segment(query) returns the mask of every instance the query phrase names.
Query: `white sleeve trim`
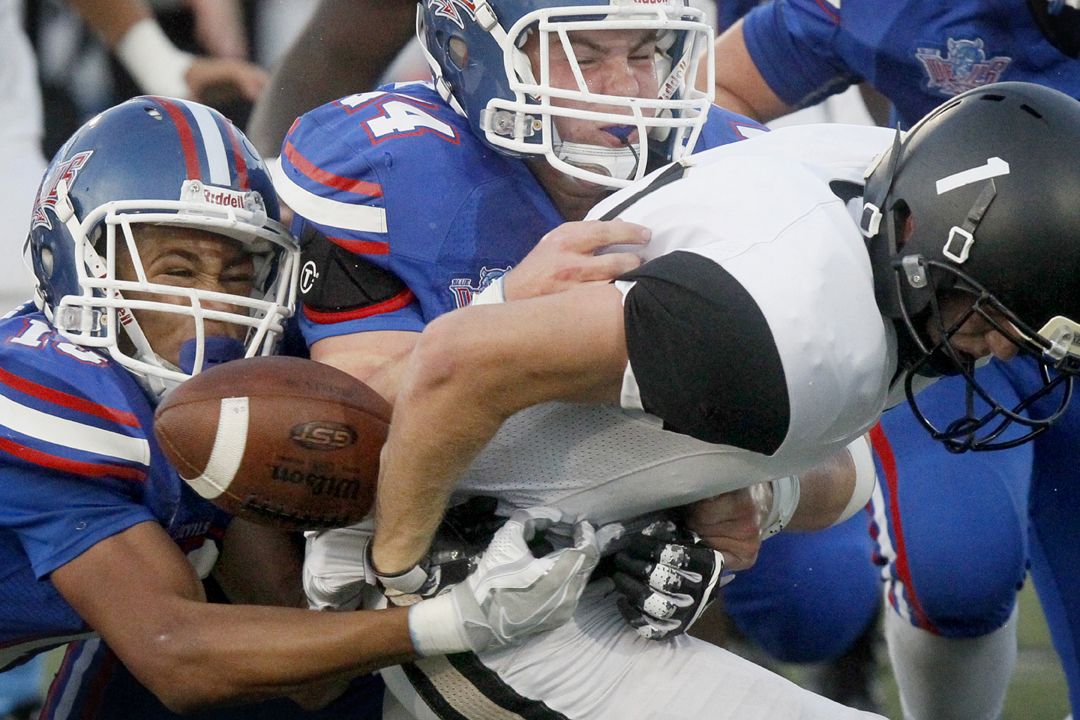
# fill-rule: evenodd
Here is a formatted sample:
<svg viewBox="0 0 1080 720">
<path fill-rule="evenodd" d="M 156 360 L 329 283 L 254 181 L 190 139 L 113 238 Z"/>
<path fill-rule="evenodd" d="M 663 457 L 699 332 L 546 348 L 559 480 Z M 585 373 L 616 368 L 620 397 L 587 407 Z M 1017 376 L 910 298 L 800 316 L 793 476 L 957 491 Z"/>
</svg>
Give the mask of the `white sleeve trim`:
<svg viewBox="0 0 1080 720">
<path fill-rule="evenodd" d="M 761 534 L 762 540 L 781 532 L 790 521 L 798 506 L 801 495 L 801 486 L 798 476 L 790 476 L 769 481 L 772 487 L 773 499 L 769 514 L 764 523 Z"/>
<path fill-rule="evenodd" d="M 385 209 L 371 206 L 342 203 L 319 196 L 304 189 L 291 180 L 278 162 L 270 166 L 272 181 L 279 196 L 295 213 L 310 221 L 323 225 L 355 231 L 385 234 L 387 230 L 386 215 Z"/>
</svg>

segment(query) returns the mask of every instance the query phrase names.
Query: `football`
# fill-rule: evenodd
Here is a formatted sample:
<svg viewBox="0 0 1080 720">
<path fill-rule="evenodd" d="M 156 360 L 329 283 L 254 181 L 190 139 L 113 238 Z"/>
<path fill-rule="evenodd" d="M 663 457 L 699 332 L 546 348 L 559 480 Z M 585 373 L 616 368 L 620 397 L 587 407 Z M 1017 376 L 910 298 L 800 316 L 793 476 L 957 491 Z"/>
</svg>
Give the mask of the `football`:
<svg viewBox="0 0 1080 720">
<path fill-rule="evenodd" d="M 227 512 L 257 523 L 294 531 L 348 526 L 361 520 L 373 506 L 379 466 L 379 454 L 387 435 L 392 407 L 384 398 L 353 376 L 323 363 L 292 357 L 269 356 L 232 361 L 211 368 L 184 382 L 166 396 L 155 412 L 154 433 L 166 457 L 194 490 Z"/>
</svg>

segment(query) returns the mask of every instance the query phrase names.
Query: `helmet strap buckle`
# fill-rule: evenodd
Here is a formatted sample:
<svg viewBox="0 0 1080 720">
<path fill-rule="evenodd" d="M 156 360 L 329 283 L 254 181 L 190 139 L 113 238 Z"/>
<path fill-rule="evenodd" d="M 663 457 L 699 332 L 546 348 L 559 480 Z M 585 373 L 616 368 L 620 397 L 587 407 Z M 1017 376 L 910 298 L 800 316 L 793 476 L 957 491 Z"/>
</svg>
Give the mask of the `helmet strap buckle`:
<svg viewBox="0 0 1080 720">
<path fill-rule="evenodd" d="M 956 263 L 961 264 L 967 260 L 969 255 L 970 249 L 974 242 L 973 234 L 964 228 L 953 226 L 950 231 L 949 237 L 942 251 L 943 255 Z M 959 246 L 958 251 L 953 248 L 958 244 Z"/>
<path fill-rule="evenodd" d="M 874 238 L 878 234 L 883 215 L 877 205 L 869 202 L 864 202 L 863 210 L 860 222 L 860 229 L 865 238 Z"/>
</svg>

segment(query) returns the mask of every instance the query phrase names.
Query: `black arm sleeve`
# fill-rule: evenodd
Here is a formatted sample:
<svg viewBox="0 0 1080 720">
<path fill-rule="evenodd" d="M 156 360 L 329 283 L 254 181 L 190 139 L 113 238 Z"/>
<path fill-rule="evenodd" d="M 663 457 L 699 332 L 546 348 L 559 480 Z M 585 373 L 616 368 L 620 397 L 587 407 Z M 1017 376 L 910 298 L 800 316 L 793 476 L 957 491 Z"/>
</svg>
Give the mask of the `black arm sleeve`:
<svg viewBox="0 0 1080 720">
<path fill-rule="evenodd" d="M 629 361 L 638 383 L 645 410 L 663 419 L 666 428 L 708 442 L 733 446 L 764 454 L 773 454 L 785 440 L 790 420 L 790 406 L 783 365 L 767 320 L 750 294 L 732 275 L 711 260 L 695 253 L 679 251 L 653 260 L 620 278 L 636 283 L 626 296 L 624 314 Z"/>
<path fill-rule="evenodd" d="M 347 312 L 375 306 L 398 295 L 408 287 L 397 276 L 370 263 L 341 247 L 308 225 L 301 234 L 301 275 L 299 296 L 306 306 L 321 313 Z"/>
</svg>

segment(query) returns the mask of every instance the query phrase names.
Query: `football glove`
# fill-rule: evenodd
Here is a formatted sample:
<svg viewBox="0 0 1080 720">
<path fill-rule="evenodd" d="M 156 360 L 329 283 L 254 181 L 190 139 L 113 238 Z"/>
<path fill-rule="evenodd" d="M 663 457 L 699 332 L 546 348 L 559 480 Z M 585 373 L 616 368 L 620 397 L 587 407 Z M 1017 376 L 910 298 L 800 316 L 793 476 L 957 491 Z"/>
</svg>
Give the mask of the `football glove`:
<svg viewBox="0 0 1080 720">
<path fill-rule="evenodd" d="M 662 520 L 649 525 L 641 532 L 627 539 L 615 556 L 616 572 L 613 579 L 621 594 L 616 601 L 620 611 L 629 624 L 644 638 L 657 640 L 684 633 L 715 598 L 721 585 L 734 575 L 728 575 L 721 582 L 724 560 L 723 554 L 709 547 L 693 532 L 678 528 L 672 521 Z"/>
<path fill-rule="evenodd" d="M 504 646 L 530 635 L 558 627 L 570 619 L 599 556 L 594 531 L 588 522 L 572 524 L 572 546 L 564 545 L 541 557 L 535 557 L 527 544 L 543 531 L 566 521 L 560 511 L 544 508 L 516 511 L 495 534 L 472 574 L 449 591 L 413 605 L 409 612 L 409 627 L 415 649 L 422 656 L 468 651 L 479 652 Z"/>
</svg>

